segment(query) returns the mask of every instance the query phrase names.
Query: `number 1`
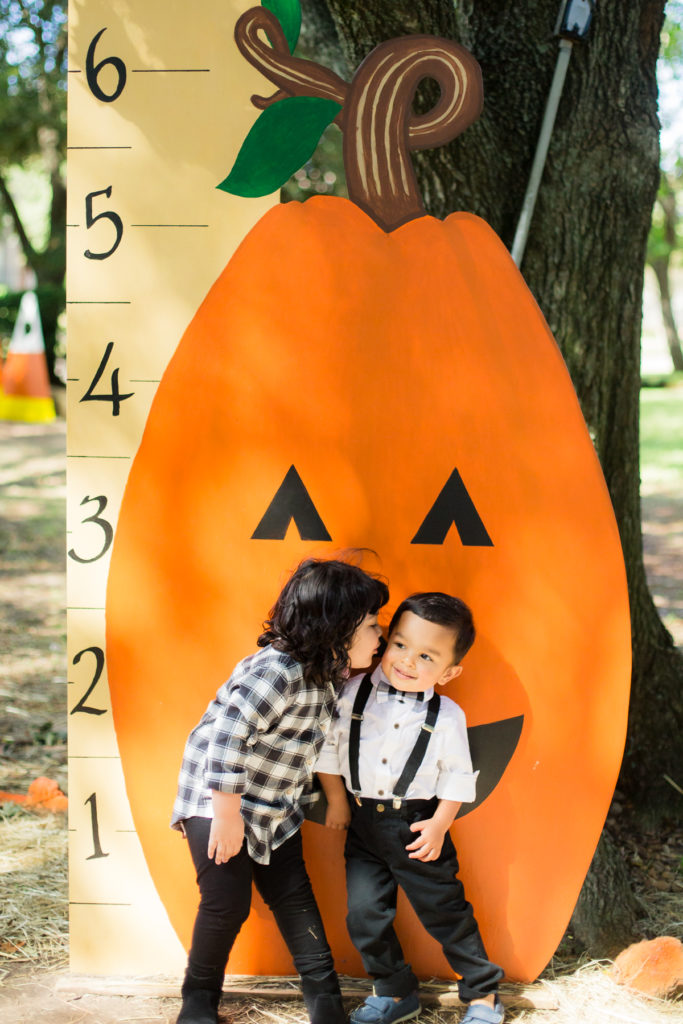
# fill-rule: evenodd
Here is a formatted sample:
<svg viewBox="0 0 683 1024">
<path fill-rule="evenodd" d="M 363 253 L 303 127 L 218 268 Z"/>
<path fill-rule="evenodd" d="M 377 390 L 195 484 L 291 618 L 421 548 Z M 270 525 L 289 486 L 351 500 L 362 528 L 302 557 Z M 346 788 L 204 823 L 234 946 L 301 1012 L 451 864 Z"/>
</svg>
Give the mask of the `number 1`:
<svg viewBox="0 0 683 1024">
<path fill-rule="evenodd" d="M 103 858 L 110 854 L 103 852 L 100 842 L 99 835 L 99 829 L 97 813 L 97 808 L 96 793 L 93 793 L 85 802 L 86 806 L 89 802 L 91 806 L 91 822 L 94 852 L 86 858 L 87 860 Z"/>
</svg>

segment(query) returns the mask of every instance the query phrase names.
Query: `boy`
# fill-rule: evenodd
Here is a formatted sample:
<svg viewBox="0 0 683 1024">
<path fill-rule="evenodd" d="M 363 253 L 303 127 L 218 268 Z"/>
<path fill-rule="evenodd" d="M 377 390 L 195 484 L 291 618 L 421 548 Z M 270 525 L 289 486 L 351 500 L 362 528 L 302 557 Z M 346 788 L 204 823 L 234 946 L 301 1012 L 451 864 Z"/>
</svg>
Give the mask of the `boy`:
<svg viewBox="0 0 683 1024">
<path fill-rule="evenodd" d="M 369 975 L 374 979 L 373 996 L 350 1015 L 351 1024 L 398 1024 L 419 1014 L 418 980 L 406 962 L 393 926 L 398 884 L 402 887 L 426 930 L 440 942 L 448 962 L 461 979 L 458 983 L 460 998 L 469 1004 L 462 1024 L 501 1024 L 504 1010 L 495 993 L 503 971 L 488 960 L 472 910 L 457 875 L 458 861 L 448 830 L 462 803 L 475 799 L 476 774 L 472 770 L 464 714 L 457 704 L 434 691 L 462 673 L 459 662 L 473 644 L 475 633 L 470 610 L 461 600 L 442 593 L 414 594 L 400 604 L 391 620 L 387 648 L 373 676 L 355 677 L 346 684 L 337 702 L 338 717 L 334 720 L 316 766 L 328 803 L 326 823 L 330 828 L 349 828 L 345 849 L 348 899 L 347 927 Z"/>
</svg>

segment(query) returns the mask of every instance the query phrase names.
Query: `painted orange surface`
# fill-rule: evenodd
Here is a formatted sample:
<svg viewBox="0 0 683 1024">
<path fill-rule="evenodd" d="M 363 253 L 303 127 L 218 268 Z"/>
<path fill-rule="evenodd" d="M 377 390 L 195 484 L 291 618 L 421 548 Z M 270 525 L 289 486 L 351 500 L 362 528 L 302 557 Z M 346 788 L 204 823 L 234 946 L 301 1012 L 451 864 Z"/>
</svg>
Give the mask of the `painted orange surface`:
<svg viewBox="0 0 683 1024">
<path fill-rule="evenodd" d="M 441 589 L 458 594 L 472 606 L 479 633 L 460 678 L 447 688 L 473 725 L 524 714 L 521 741 L 500 783 L 484 804 L 452 826 L 464 880 L 491 957 L 514 979 L 534 979 L 552 955 L 570 916 L 606 814 L 624 747 L 630 668 L 630 637 L 626 583 L 618 535 L 605 484 L 561 355 L 532 297 L 504 247 L 484 222 L 469 214 L 415 220 L 388 235 L 346 200 L 324 197 L 274 208 L 250 232 L 196 314 L 160 384 L 125 493 L 112 555 L 107 598 L 107 659 L 116 728 L 133 815 L 154 881 L 178 934 L 187 945 L 198 898 L 185 841 L 168 827 L 184 740 L 238 659 L 253 651 L 262 621 L 289 571 L 305 554 L 331 555 L 348 546 L 373 547 L 391 584 L 390 610 L 411 591 Z M 346 934 L 342 837 L 309 823 L 303 828 L 308 861 L 340 972 L 363 973 Z M 251 536 L 293 464 L 332 540 L 304 542 L 292 522 L 284 540 L 253 540 Z M 464 545 L 454 524 L 441 544 L 410 543 L 456 468 L 493 545 Z M 230 960 L 230 973 L 293 973 L 292 963 L 270 917 L 257 901 Z M 402 904 L 397 924 L 408 956 L 421 976 L 453 976 L 440 951 Z"/>
</svg>

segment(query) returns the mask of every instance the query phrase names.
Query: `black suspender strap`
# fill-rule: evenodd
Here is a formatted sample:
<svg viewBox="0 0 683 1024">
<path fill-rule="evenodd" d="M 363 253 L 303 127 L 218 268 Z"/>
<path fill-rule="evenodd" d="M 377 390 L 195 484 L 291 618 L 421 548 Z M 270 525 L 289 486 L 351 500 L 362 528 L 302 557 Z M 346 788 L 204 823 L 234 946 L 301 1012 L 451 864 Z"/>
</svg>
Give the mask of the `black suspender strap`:
<svg viewBox="0 0 683 1024">
<path fill-rule="evenodd" d="M 356 695 L 352 711 L 349 738 L 349 765 L 351 786 L 356 802 L 360 804 L 359 754 L 361 724 L 363 717 L 363 712 L 372 689 L 371 677 L 367 673 L 362 680 Z"/>
<path fill-rule="evenodd" d="M 428 703 L 426 716 L 421 728 L 417 740 L 400 776 L 393 790 L 393 805 L 395 809 L 399 807 L 423 760 L 437 719 L 440 705 L 440 697 L 435 692 Z"/>
<path fill-rule="evenodd" d="M 393 806 L 398 809 L 423 760 L 438 716 L 440 701 L 438 694 L 434 693 L 427 706 L 427 712 L 416 742 L 393 791 Z M 356 802 L 360 805 L 359 749 L 363 713 L 372 689 L 371 677 L 367 673 L 361 682 L 353 705 L 349 735 L 349 768 L 351 787 Z"/>
</svg>

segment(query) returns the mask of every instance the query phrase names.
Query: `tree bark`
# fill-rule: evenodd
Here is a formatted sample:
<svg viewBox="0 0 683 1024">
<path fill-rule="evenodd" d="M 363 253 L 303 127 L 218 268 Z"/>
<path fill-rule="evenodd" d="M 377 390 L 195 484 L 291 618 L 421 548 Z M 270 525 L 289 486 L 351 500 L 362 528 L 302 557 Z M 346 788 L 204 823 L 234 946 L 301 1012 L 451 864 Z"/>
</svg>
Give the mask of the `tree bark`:
<svg viewBox="0 0 683 1024">
<path fill-rule="evenodd" d="M 621 851 L 606 829 L 602 835 L 570 923 L 570 936 L 576 953 L 587 952 L 591 957 L 600 958 L 614 956 L 639 937 L 636 930 L 636 922 L 640 908 L 638 900 L 632 891 L 627 868 Z"/>
<path fill-rule="evenodd" d="M 646 241 L 659 180 L 656 63 L 665 0 L 606 1 L 597 6 L 589 40 L 574 47 L 521 270 L 563 352 L 606 478 L 618 522 L 627 569 L 632 615 L 634 664 L 628 735 L 620 782 L 621 790 L 649 813 L 670 813 L 681 800 L 662 775 L 679 778 L 683 754 L 682 658 L 660 620 L 648 590 L 643 563 L 639 487 L 639 411 L 641 310 Z M 427 211 L 440 218 L 455 210 L 469 210 L 486 219 L 509 247 L 512 243 L 558 52 L 558 39 L 553 35 L 558 0 L 521 4 L 514 0 L 462 0 L 454 6 L 446 0 L 395 0 L 390 4 L 358 4 L 353 0 L 307 0 L 330 14 L 347 63 L 354 68 L 378 42 L 412 32 L 452 37 L 469 49 L 481 64 L 484 84 L 484 113 L 464 135 L 440 150 L 418 154 L 415 164 Z"/>
</svg>

